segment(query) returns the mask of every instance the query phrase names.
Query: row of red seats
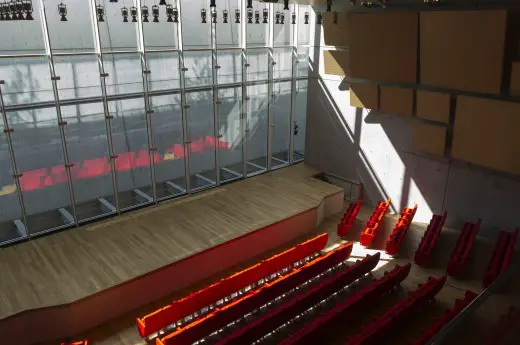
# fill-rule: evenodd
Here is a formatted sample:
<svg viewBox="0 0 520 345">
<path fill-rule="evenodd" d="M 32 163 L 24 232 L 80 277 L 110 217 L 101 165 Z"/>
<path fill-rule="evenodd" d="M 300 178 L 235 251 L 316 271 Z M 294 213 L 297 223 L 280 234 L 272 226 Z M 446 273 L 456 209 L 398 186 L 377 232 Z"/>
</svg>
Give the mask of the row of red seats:
<svg viewBox="0 0 520 345">
<path fill-rule="evenodd" d="M 437 241 L 445 222 L 447 216 L 447 212 L 445 210 L 442 216 L 434 214 L 421 241 L 415 254 L 415 263 L 420 266 L 426 266 L 429 261 L 434 247 Z"/>
<path fill-rule="evenodd" d="M 295 263 L 323 249 L 327 242 L 329 236 L 325 233 L 315 237 L 279 254 L 273 256 L 253 266 L 248 268 L 209 286 L 193 293 L 182 299 L 176 301 L 141 318 L 137 318 L 137 324 L 139 332 L 142 337 L 146 337 L 211 305 L 234 293 Z"/>
<path fill-rule="evenodd" d="M 396 266 L 391 272 L 385 272 L 384 276 L 378 280 L 373 281 L 370 285 L 366 286 L 343 301 L 337 304 L 331 309 L 317 316 L 313 321 L 302 328 L 298 331 L 279 343 L 280 345 L 313 344 L 319 343 L 322 334 L 333 324 L 337 322 L 345 322 L 347 317 L 353 317 L 359 312 L 373 304 L 386 292 L 402 282 L 408 275 L 412 266 L 408 264 L 405 266 Z"/>
<path fill-rule="evenodd" d="M 486 288 L 501 274 L 506 270 L 509 265 L 511 260 L 514 253 L 515 247 L 517 240 L 519 229 L 515 229 L 517 230 L 513 233 L 505 231 L 501 231 L 499 239 L 494 249 L 492 257 L 486 271 L 483 282 L 483 287 Z"/>
<path fill-rule="evenodd" d="M 360 236 L 360 243 L 364 246 L 369 246 L 375 237 L 385 215 L 388 210 L 390 205 L 391 199 L 389 199 L 385 202 L 379 202 L 373 213 L 369 219 L 363 231 Z"/>
<path fill-rule="evenodd" d="M 352 227 L 355 220 L 356 219 L 360 209 L 362 202 L 360 199 L 357 203 L 351 203 L 348 208 L 341 221 L 338 225 L 337 232 L 337 236 L 341 237 L 345 236 Z"/>
<path fill-rule="evenodd" d="M 411 343 L 411 345 L 425 345 L 444 327 L 452 320 L 467 306 L 478 296 L 475 292 L 467 291 L 465 293 L 464 299 L 461 300 L 457 299 L 453 308 L 447 309 L 445 313 L 429 328 L 424 331 L 416 340 Z"/>
<path fill-rule="evenodd" d="M 232 333 L 227 337 L 220 340 L 216 345 L 237 345 L 250 344 L 276 329 L 338 291 L 345 286 L 358 279 L 375 268 L 379 261 L 380 253 L 373 255 L 368 255 L 362 260 L 357 260 L 354 265 L 337 272 L 317 285 L 292 299 L 280 305 L 266 314 Z"/>
<path fill-rule="evenodd" d="M 467 222 L 464 227 L 457 241 L 457 243 L 451 255 L 447 270 L 448 275 L 452 276 L 456 276 L 462 271 L 463 267 L 466 262 L 468 258 L 474 243 L 476 236 L 481 224 L 480 218 L 475 224 Z"/>
<path fill-rule="evenodd" d="M 393 229 L 386 244 L 386 253 L 390 255 L 396 255 L 399 251 L 399 249 L 405 237 L 411 223 L 414 217 L 418 206 L 417 207 L 417 203 L 413 208 L 409 208 L 405 207 L 400 216 L 397 223 Z"/>
<path fill-rule="evenodd" d="M 222 307 L 218 307 L 202 318 L 182 327 L 177 328 L 174 332 L 160 339 L 156 339 L 156 345 L 190 345 L 194 342 L 222 328 L 226 325 L 238 319 L 300 285 L 314 277 L 343 262 L 349 257 L 352 250 L 352 243 L 347 243 L 303 265 L 289 273 L 281 276 L 256 290 L 250 291 L 239 299 L 232 302 Z"/>
<path fill-rule="evenodd" d="M 429 277 L 426 283 L 419 286 L 417 290 L 409 293 L 407 299 L 399 302 L 389 309 L 382 315 L 374 319 L 371 324 L 365 327 L 358 333 L 347 340 L 346 345 L 357 345 L 384 344 L 386 335 L 393 330 L 397 329 L 399 324 L 404 320 L 410 316 L 429 301 L 434 298 L 437 293 L 441 290 L 445 283 L 447 276 L 439 278 Z"/>
<path fill-rule="evenodd" d="M 507 344 L 510 337 L 514 335 L 520 327 L 520 309 L 516 307 L 511 306 L 506 314 L 501 317 L 497 325 L 486 339 L 483 345 L 500 345 Z"/>
</svg>

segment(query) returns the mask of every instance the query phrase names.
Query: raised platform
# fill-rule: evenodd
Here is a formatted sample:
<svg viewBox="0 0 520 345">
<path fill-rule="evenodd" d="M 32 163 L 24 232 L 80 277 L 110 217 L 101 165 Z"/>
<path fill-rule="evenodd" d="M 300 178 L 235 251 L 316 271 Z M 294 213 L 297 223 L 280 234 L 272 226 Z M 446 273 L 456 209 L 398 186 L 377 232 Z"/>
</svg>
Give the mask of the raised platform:
<svg viewBox="0 0 520 345">
<path fill-rule="evenodd" d="M 0 331 L 3 343 L 20 345 L 30 344 L 74 335 L 159 299 L 284 243 L 311 232 L 326 216 L 340 212 L 343 206 L 343 189 L 312 178 L 318 171 L 301 164 L 208 191 L 162 204 L 91 225 L 53 235 L 4 249 L 0 253 L 1 276 L 0 283 Z"/>
</svg>

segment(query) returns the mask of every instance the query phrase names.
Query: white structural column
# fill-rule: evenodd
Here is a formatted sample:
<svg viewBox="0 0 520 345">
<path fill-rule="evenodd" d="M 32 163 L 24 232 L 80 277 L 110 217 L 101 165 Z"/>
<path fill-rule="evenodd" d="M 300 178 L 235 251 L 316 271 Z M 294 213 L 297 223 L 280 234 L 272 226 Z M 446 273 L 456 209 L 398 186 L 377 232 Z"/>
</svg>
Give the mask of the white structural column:
<svg viewBox="0 0 520 345">
<path fill-rule="evenodd" d="M 101 46 L 99 27 L 96 14 L 96 0 L 90 0 L 91 17 L 93 26 L 93 32 L 95 48 L 97 56 L 100 77 L 103 105 L 105 116 L 105 126 L 107 138 L 107 142 L 110 158 L 110 162 L 113 185 L 115 205 L 116 212 L 120 215 L 120 206 L 119 202 L 117 173 L 115 167 L 115 161 L 117 157 L 114 150 L 111 123 L 113 116 L 110 115 L 107 97 L 106 78 L 109 74 L 105 71 Z"/>
<path fill-rule="evenodd" d="M 296 81 L 298 69 L 298 30 L 299 26 L 298 19 L 299 15 L 298 14 L 298 5 L 293 3 L 292 7 L 293 11 L 289 13 L 289 19 L 292 23 L 292 18 L 293 12 L 296 16 L 295 24 L 291 24 L 293 26 L 292 45 L 292 68 L 291 91 L 291 97 L 290 128 L 289 162 L 291 165 L 294 161 L 294 139 L 295 121 L 296 99 L 296 91 L 297 83 Z"/>
<path fill-rule="evenodd" d="M 148 67 L 148 65 L 144 40 L 144 31 L 142 17 L 142 5 L 141 0 L 136 0 L 137 4 L 138 20 L 137 26 L 138 50 L 140 55 L 142 68 L 142 79 L 144 95 L 145 109 L 146 125 L 149 157 L 150 165 L 153 200 L 154 204 L 158 202 L 156 186 L 155 153 L 156 151 L 154 144 L 152 122 L 153 111 L 150 100 L 149 93 L 149 76 L 151 72 Z"/>
<path fill-rule="evenodd" d="M 267 171 L 271 170 L 272 164 L 272 142 L 274 122 L 272 109 L 274 105 L 275 98 L 273 80 L 273 69 L 276 62 L 274 58 L 274 51 L 273 47 L 274 41 L 274 5 L 271 3 L 268 4 L 269 13 L 268 36 L 268 120 L 267 143 Z"/>
<path fill-rule="evenodd" d="M 78 225 L 74 189 L 72 181 L 71 169 L 73 165 L 70 161 L 69 158 L 65 133 L 65 127 L 68 123 L 62 119 L 61 107 L 57 81 L 61 78 L 56 75 L 52 50 L 45 9 L 44 0 L 40 0 L 40 12 L 42 24 L 43 36 L 45 45 L 46 53 L 48 59 L 55 104 L 58 123 L 62 147 L 65 168 L 69 189 L 73 221 L 76 226 Z"/>
<path fill-rule="evenodd" d="M 213 13 L 217 14 L 217 7 L 210 7 L 209 15 L 210 15 L 209 19 L 211 27 L 211 36 L 212 58 L 213 98 L 214 133 L 215 165 L 215 170 L 216 186 L 220 185 L 221 180 L 220 175 L 220 146 L 221 136 L 219 132 L 220 127 L 219 122 L 220 118 L 219 113 L 219 109 L 221 102 L 218 95 L 218 74 L 220 67 L 218 64 L 217 45 L 217 28 L 216 23 L 213 22 Z"/>
<path fill-rule="evenodd" d="M 243 138 L 242 152 L 243 164 L 243 178 L 246 178 L 248 170 L 247 167 L 248 154 L 249 128 L 248 121 L 249 99 L 246 82 L 247 82 L 247 72 L 248 68 L 247 53 L 247 27 L 246 23 L 243 19 L 240 24 L 240 42 L 242 61 L 241 68 L 242 75 L 241 82 L 242 80 L 241 108 L 240 113 L 241 123 L 241 127 Z M 246 0 L 240 0 L 240 9 L 242 13 L 246 10 Z"/>
</svg>

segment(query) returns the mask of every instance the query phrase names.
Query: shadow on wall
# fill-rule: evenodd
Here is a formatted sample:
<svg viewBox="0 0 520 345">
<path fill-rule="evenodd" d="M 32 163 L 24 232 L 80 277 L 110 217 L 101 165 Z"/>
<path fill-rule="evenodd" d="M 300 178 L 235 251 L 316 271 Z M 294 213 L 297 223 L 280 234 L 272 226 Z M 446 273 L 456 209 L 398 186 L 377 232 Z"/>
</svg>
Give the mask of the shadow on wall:
<svg viewBox="0 0 520 345">
<path fill-rule="evenodd" d="M 501 176 L 494 172 L 441 158 L 426 155 L 415 152 L 413 148 L 413 130 L 411 120 L 370 110 L 351 107 L 349 100 L 349 87 L 347 82 L 338 77 L 320 74 L 321 52 L 316 48 L 314 58 L 311 62 L 314 72 L 309 83 L 309 96 L 308 131 L 306 161 L 324 172 L 332 173 L 364 184 L 365 199 L 373 204 L 382 199 L 392 198 L 392 212 L 399 212 L 405 207 L 417 203 L 419 206 L 415 221 L 428 223 L 433 212 L 439 214 L 444 210 L 448 211 L 447 226 L 460 230 L 465 222 L 482 219 L 481 235 L 492 238 L 498 237 L 498 230 L 512 230 L 520 225 L 513 215 L 519 206 L 520 182 L 511 177 Z M 320 31 L 317 27 L 315 46 L 319 46 Z"/>
</svg>

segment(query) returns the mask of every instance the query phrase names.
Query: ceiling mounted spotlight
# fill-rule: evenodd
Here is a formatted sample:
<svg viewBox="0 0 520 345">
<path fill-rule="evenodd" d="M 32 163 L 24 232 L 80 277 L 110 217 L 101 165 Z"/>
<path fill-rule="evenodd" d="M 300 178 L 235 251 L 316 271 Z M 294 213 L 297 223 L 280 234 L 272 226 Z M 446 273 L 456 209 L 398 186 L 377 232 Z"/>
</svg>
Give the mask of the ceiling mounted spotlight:
<svg viewBox="0 0 520 345">
<path fill-rule="evenodd" d="M 439 4 L 440 0 L 424 0 L 424 3 L 430 5 L 435 5 Z"/>
<path fill-rule="evenodd" d="M 292 12 L 292 23 L 293 25 L 296 24 L 296 13 L 294 12 Z"/>
<path fill-rule="evenodd" d="M 104 17 L 105 12 L 104 11 L 104 7 L 100 4 L 99 3 L 96 7 L 96 12 L 98 19 L 99 22 L 103 22 L 105 21 L 103 15 Z"/>
<path fill-rule="evenodd" d="M 247 14 L 248 24 L 252 24 L 253 22 L 253 9 L 249 8 L 247 10 Z"/>
<path fill-rule="evenodd" d="M 166 0 L 160 0 L 159 5 L 161 6 L 165 5 L 163 6 L 167 6 Z"/>
<path fill-rule="evenodd" d="M 154 17 L 153 22 L 155 23 L 159 23 L 159 6 L 155 4 L 155 5 L 152 6 L 152 16 Z"/>
<path fill-rule="evenodd" d="M 25 11 L 26 15 L 25 19 L 28 20 L 34 20 L 33 16 L 32 15 L 33 9 L 32 0 L 23 0 L 23 10 Z"/>
<path fill-rule="evenodd" d="M 338 23 L 338 14 L 335 10 L 333 13 L 333 24 L 337 25 Z"/>
<path fill-rule="evenodd" d="M 253 8 L 252 4 L 252 0 L 247 0 L 247 8 L 250 9 L 251 8 L 252 9 Z"/>
<path fill-rule="evenodd" d="M 4 3 L 0 5 L 3 9 L 4 15 L 4 20 L 11 20 L 12 18 L 10 16 L 9 5 L 8 3 Z"/>
<path fill-rule="evenodd" d="M 217 11 L 216 9 L 212 9 L 211 15 L 212 19 L 212 23 L 217 23 Z"/>
<path fill-rule="evenodd" d="M 177 8 L 175 8 L 177 7 L 173 8 L 173 22 L 175 23 L 179 23 L 179 12 Z"/>
<path fill-rule="evenodd" d="M 255 10 L 255 24 L 260 24 L 260 12 L 259 10 Z"/>
<path fill-rule="evenodd" d="M 23 15 L 24 13 L 24 7 L 23 0 L 16 0 L 16 9 L 18 16 L 18 20 L 23 20 L 25 19 Z"/>
<path fill-rule="evenodd" d="M 286 15 L 282 12 L 281 11 L 280 18 L 280 24 L 284 24 L 285 16 Z"/>
<path fill-rule="evenodd" d="M 129 16 L 128 8 L 126 7 L 122 7 L 121 10 L 121 14 L 123 18 L 123 22 L 128 22 L 128 14 Z"/>
<path fill-rule="evenodd" d="M 228 10 L 224 9 L 223 12 L 223 23 L 228 23 L 228 20 L 229 14 Z"/>
<path fill-rule="evenodd" d="M 173 6 L 170 4 L 169 4 L 165 6 L 167 7 L 166 8 L 167 22 L 174 22 L 173 19 Z"/>
<path fill-rule="evenodd" d="M 275 16 L 275 24 L 280 24 L 280 12 L 278 11 L 276 11 Z"/>
<path fill-rule="evenodd" d="M 141 9 L 141 13 L 143 18 L 142 21 L 145 22 L 149 22 L 148 18 L 149 16 L 149 10 L 148 6 L 144 5 Z"/>
<path fill-rule="evenodd" d="M 240 11 L 241 10 L 237 9 L 235 11 L 235 23 L 240 23 Z"/>
<path fill-rule="evenodd" d="M 284 0 L 284 6 L 283 10 L 289 10 L 289 0 Z"/>
<path fill-rule="evenodd" d="M 67 16 L 67 9 L 66 5 L 61 2 L 58 6 L 58 12 L 61 17 L 60 21 L 67 21 L 66 14 Z"/>
<path fill-rule="evenodd" d="M 202 8 L 200 12 L 201 14 L 201 23 L 207 23 L 207 14 L 206 9 Z"/>
<path fill-rule="evenodd" d="M 11 0 L 13 1 L 9 2 L 9 8 L 11 15 L 11 19 L 14 20 L 18 20 L 18 18 L 16 4 L 15 0 Z"/>
<path fill-rule="evenodd" d="M 130 9 L 130 14 L 132 17 L 132 22 L 137 22 L 137 8 L 134 6 L 133 5 Z"/>
<path fill-rule="evenodd" d="M 317 12 L 316 17 L 316 23 L 319 25 L 321 25 L 323 21 L 323 17 L 321 12 Z"/>
<path fill-rule="evenodd" d="M 0 4 L 0 21 L 4 21 L 5 20 L 4 9 L 3 4 Z"/>
<path fill-rule="evenodd" d="M 210 7 L 216 7 L 216 0 L 210 0 Z"/>
<path fill-rule="evenodd" d="M 373 5 L 372 1 L 362 1 L 361 4 L 362 7 L 372 7 Z"/>
<path fill-rule="evenodd" d="M 304 24 L 309 24 L 309 12 L 305 12 L 304 17 Z"/>
<path fill-rule="evenodd" d="M 261 22 L 265 24 L 268 23 L 268 10 L 269 9 L 265 8 L 263 10 L 263 22 Z"/>
<path fill-rule="evenodd" d="M 327 0 L 327 3 L 326 12 L 331 12 L 332 10 L 331 11 L 332 4 L 332 0 Z"/>
</svg>

